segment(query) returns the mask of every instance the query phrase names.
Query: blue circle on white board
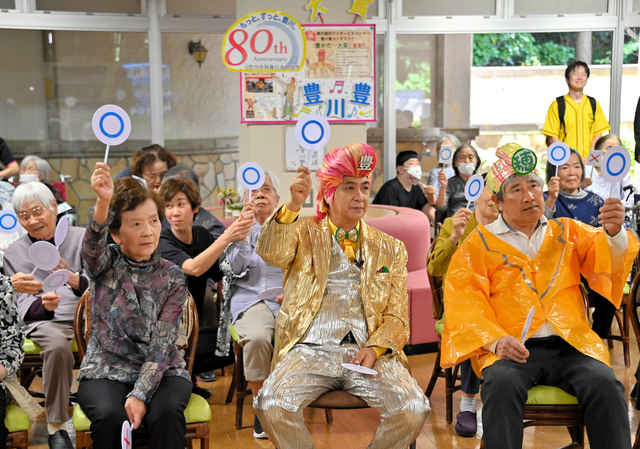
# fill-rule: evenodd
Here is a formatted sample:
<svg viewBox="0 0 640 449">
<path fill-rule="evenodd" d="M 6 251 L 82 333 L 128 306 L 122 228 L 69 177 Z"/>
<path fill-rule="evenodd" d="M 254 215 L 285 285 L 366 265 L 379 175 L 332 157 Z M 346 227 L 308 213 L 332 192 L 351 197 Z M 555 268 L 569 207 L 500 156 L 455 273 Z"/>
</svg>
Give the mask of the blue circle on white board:
<svg viewBox="0 0 640 449">
<path fill-rule="evenodd" d="M 312 145 L 316 144 L 322 140 L 324 136 L 324 130 L 322 126 L 318 121 L 314 120 L 311 120 L 303 124 L 301 134 L 303 139 L 308 143 Z M 312 140 L 308 138 L 306 133 L 305 133 L 307 126 L 311 125 L 313 124 L 319 127 L 320 131 L 320 135 L 316 140 Z"/>
<path fill-rule="evenodd" d="M 613 176 L 617 176 L 621 174 L 624 170 L 626 167 L 626 161 L 624 157 L 619 153 L 616 153 L 611 156 L 607 161 L 606 165 L 606 169 L 612 177 Z M 622 159 L 622 167 L 618 170 L 620 171 L 614 172 L 612 171 L 610 166 L 611 162 L 615 160 L 616 157 Z"/>
<path fill-rule="evenodd" d="M 245 183 L 250 184 L 248 185 L 253 185 L 257 184 L 260 180 L 260 174 L 258 170 L 253 167 L 248 167 L 250 168 L 245 169 L 243 173 L 242 172 L 242 177 Z M 247 178 L 247 173 L 255 173 L 255 181 L 253 181 L 253 182 L 248 179 Z"/>
<path fill-rule="evenodd" d="M 304 149 L 308 151 L 315 151 L 323 149 L 328 142 L 331 135 L 331 130 L 328 121 L 323 117 L 317 114 L 310 114 L 297 121 L 295 128 L 296 142 Z"/>
<path fill-rule="evenodd" d="M 15 214 L 14 210 L 7 210 L 0 212 L 0 233 L 11 234 L 16 232 L 19 226 L 19 223 Z"/>
<path fill-rule="evenodd" d="M 239 167 L 237 174 L 237 179 L 244 188 L 251 191 L 258 189 L 264 184 L 266 177 L 264 171 L 260 165 L 252 162 L 247 162 Z"/>
<path fill-rule="evenodd" d="M 477 195 L 480 191 L 482 187 L 481 182 L 477 179 L 476 179 L 470 184 L 469 189 L 469 193 L 472 197 L 473 196 Z M 475 192 L 473 190 L 474 186 L 477 186 L 477 188 Z"/>
<path fill-rule="evenodd" d="M 481 195 L 483 191 L 484 187 L 484 180 L 481 174 L 476 174 L 471 177 L 467 182 L 465 186 L 465 197 L 469 202 L 473 202 L 477 200 Z"/>
<path fill-rule="evenodd" d="M 92 119 L 92 128 L 98 140 L 107 145 L 113 146 L 118 145 L 126 141 L 131 132 L 131 121 L 125 110 L 116 105 L 109 104 L 100 107 L 95 112 Z"/>
<path fill-rule="evenodd" d="M 443 160 L 447 160 L 452 156 L 451 151 L 449 148 L 445 148 L 441 150 L 441 157 Z M 448 154 L 446 153 L 444 152 L 448 152 Z"/>
<path fill-rule="evenodd" d="M 125 127 L 123 119 L 119 115 L 114 112 L 107 112 L 100 118 L 99 125 L 101 130 L 103 134 L 109 138 L 116 138 L 120 136 L 124 131 Z M 116 117 L 120 123 L 120 128 L 118 132 L 114 134 L 109 134 L 104 128 L 103 124 L 105 119 L 111 116 Z"/>
<path fill-rule="evenodd" d="M 569 159 L 571 154 L 568 145 L 562 142 L 555 142 L 548 150 L 548 159 L 552 164 L 557 166 L 565 164 Z M 563 150 L 560 154 L 559 150 Z"/>
</svg>

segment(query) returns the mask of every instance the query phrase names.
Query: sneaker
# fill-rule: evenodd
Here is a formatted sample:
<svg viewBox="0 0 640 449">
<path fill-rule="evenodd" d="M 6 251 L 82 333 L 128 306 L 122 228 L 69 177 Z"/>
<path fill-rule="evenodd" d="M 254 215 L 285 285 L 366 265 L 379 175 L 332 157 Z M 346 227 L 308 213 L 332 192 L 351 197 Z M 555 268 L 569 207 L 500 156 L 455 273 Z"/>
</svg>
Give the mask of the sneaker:
<svg viewBox="0 0 640 449">
<path fill-rule="evenodd" d="M 268 439 L 267 435 L 266 434 L 262 428 L 261 424 L 257 416 L 255 416 L 254 423 L 254 429 L 253 436 L 258 439 Z"/>
<path fill-rule="evenodd" d="M 477 430 L 477 424 L 476 413 L 465 411 L 461 412 L 457 415 L 457 421 L 455 426 L 455 430 L 458 435 L 464 437 L 475 437 Z"/>
<path fill-rule="evenodd" d="M 208 371 L 210 372 L 205 372 L 198 375 L 201 381 L 206 382 L 213 382 L 217 380 L 217 377 L 214 371 Z"/>
<path fill-rule="evenodd" d="M 212 396 L 212 392 L 207 389 L 198 386 L 194 384 L 192 388 L 192 393 L 200 396 L 206 399 L 210 398 Z"/>
</svg>

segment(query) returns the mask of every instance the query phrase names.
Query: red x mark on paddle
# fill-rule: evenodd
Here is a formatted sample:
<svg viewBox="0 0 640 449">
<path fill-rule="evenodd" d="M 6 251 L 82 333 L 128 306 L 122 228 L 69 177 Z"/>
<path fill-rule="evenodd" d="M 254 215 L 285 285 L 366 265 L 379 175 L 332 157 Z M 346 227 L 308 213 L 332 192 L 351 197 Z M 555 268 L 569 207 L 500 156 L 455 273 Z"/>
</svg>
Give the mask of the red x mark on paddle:
<svg viewBox="0 0 640 449">
<path fill-rule="evenodd" d="M 599 160 L 602 155 L 603 154 L 590 154 L 590 157 L 589 162 L 600 162 L 600 160 Z"/>
</svg>

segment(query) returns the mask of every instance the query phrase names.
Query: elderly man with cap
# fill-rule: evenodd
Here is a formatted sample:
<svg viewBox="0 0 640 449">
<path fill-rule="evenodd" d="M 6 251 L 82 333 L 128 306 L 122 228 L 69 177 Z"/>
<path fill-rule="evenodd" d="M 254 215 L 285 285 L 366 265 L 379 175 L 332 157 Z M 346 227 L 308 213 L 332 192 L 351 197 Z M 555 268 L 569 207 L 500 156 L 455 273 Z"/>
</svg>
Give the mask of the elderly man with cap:
<svg viewBox="0 0 640 449">
<path fill-rule="evenodd" d="M 497 150 L 498 160 L 488 173 L 487 184 L 493 191 L 501 216 L 488 226 L 478 225 L 453 256 L 448 270 L 444 298 L 447 314 L 443 334 L 442 365 L 447 367 L 469 358 L 478 374 L 484 377 L 482 391 L 485 448 L 521 448 L 523 437 L 522 414 L 530 388 L 538 384 L 556 386 L 576 397 L 583 413 L 591 448 L 630 448 L 630 432 L 624 388 L 610 367 L 609 352 L 597 334 L 590 329 L 587 312 L 580 289 L 581 273 L 591 287 L 619 308 L 623 289 L 639 247 L 637 239 L 622 227 L 625 215 L 620 199 L 610 197 L 600 209 L 600 229 L 566 218 L 547 220 L 544 216 L 543 182 L 537 174 L 535 153 L 516 144 L 507 144 Z M 533 321 L 522 343 L 521 338 L 527 317 L 533 307 Z"/>
<path fill-rule="evenodd" d="M 373 204 L 386 205 L 413 208 L 427 213 L 428 204 L 427 193 L 435 194 L 435 186 L 425 186 L 424 189 L 419 186 L 413 184 L 411 179 L 420 181 L 422 174 L 422 169 L 416 152 L 412 151 L 403 151 L 397 154 L 396 161 L 397 176 L 384 184 L 380 189 L 373 200 Z"/>
<path fill-rule="evenodd" d="M 277 210 L 263 225 L 255 251 L 267 262 L 284 270 L 284 299 L 277 319 L 272 371 L 253 404 L 267 435 L 279 449 L 308 449 L 314 447 L 303 419 L 303 409 L 325 392 L 340 389 L 359 397 L 381 413 L 382 420 L 369 447 L 406 449 L 416 438 L 430 412 L 429 402 L 408 370 L 409 366 L 403 348 L 409 336 L 406 282 L 407 253 L 403 243 L 365 224 L 362 219 L 368 208 L 371 175 L 376 163 L 375 151 L 367 144 L 354 144 L 328 152 L 317 175 L 318 202 L 317 216 L 299 219 L 298 212 L 313 186 L 308 168 L 301 167 L 290 185 L 291 200 Z M 351 363 L 375 370 L 376 374 L 365 374 L 345 368 L 342 363 Z"/>
</svg>

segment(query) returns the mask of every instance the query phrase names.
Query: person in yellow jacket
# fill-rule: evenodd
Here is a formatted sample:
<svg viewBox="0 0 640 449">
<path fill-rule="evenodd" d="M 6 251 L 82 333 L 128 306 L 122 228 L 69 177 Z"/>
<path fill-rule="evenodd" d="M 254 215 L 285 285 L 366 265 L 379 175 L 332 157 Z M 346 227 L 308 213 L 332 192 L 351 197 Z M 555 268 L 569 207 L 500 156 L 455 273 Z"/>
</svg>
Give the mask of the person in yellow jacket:
<svg viewBox="0 0 640 449">
<path fill-rule="evenodd" d="M 478 224 L 488 225 L 498 218 L 498 212 L 493 202 L 491 190 L 486 187 L 476 203 L 476 210 L 472 212 L 465 208 L 458 210 L 453 216 L 445 220 L 439 234 L 434 247 L 429 256 L 427 263 L 427 270 L 433 276 L 445 279 L 446 273 L 453 255 L 470 233 L 475 229 Z M 480 380 L 473 371 L 470 360 L 465 360 L 460 366 L 462 396 L 460 406 L 460 412 L 457 416 L 455 428 L 456 433 L 463 437 L 474 437 L 477 432 L 476 396 L 480 389 Z M 442 290 L 437 293 L 442 297 Z"/>
<path fill-rule="evenodd" d="M 323 159 L 322 167 L 317 173 L 318 209 L 315 217 L 299 218 L 298 214 L 312 187 L 309 168 L 301 167 L 290 185 L 291 199 L 263 224 L 255 252 L 266 262 L 284 271 L 284 299 L 277 318 L 272 371 L 254 401 L 254 408 L 267 435 L 279 449 L 308 449 L 314 447 L 303 418 L 302 409 L 325 392 L 340 389 L 359 397 L 381 413 L 382 420 L 369 447 L 406 449 L 416 438 L 430 412 L 429 402 L 411 374 L 403 348 L 409 337 L 406 279 L 407 253 L 403 243 L 367 225 L 361 220 L 368 210 L 370 191 L 370 177 L 376 163 L 376 152 L 367 144 L 353 144 L 330 151 Z M 375 370 L 376 374 L 365 374 L 343 367 L 344 362 Z"/>
<path fill-rule="evenodd" d="M 581 61 L 572 61 L 565 71 L 565 77 L 569 90 L 567 94 L 558 98 L 549 106 L 542 132 L 547 138 L 547 142 L 549 146 L 558 141 L 564 142 L 570 147 L 577 150 L 585 161 L 590 150 L 594 149 L 596 143 L 603 133 L 610 130 L 610 126 L 599 103 L 592 97 L 587 96 L 583 92 L 590 74 L 590 70 L 587 64 Z"/>
<path fill-rule="evenodd" d="M 622 227 L 624 220 L 624 207 L 618 198 L 608 198 L 600 211 L 601 229 L 566 218 L 548 221 L 544 216 L 543 182 L 535 171 L 535 155 L 516 144 L 507 144 L 496 151 L 498 159 L 487 176 L 487 184 L 495 192 L 494 197 L 501 214 L 494 223 L 476 228 L 453 255 L 447 274 L 444 298 L 447 318 L 444 325 L 441 364 L 446 367 L 470 358 L 478 375 L 484 378 L 482 390 L 484 439 L 486 448 L 521 448 L 523 436 L 522 413 L 529 389 L 539 383 L 556 386 L 577 397 L 584 415 L 591 448 L 630 448 L 630 434 L 624 388 L 610 367 L 609 352 L 595 332 L 590 329 L 587 312 L 580 290 L 580 274 L 586 278 L 591 288 L 619 307 L 623 289 L 639 247 L 637 239 Z M 531 307 L 534 311 L 532 324 L 523 338 L 522 333 Z"/>
</svg>

